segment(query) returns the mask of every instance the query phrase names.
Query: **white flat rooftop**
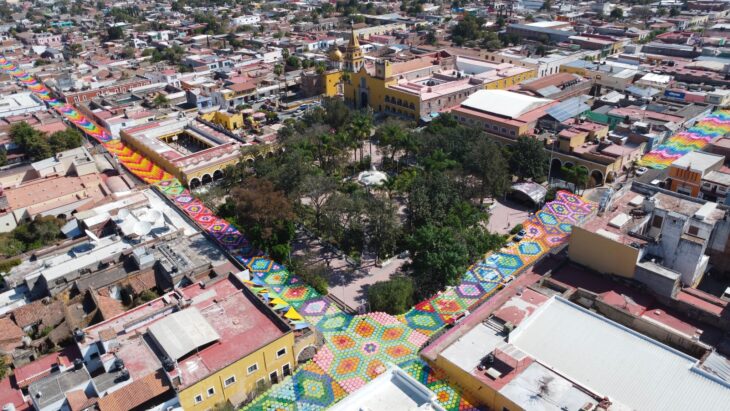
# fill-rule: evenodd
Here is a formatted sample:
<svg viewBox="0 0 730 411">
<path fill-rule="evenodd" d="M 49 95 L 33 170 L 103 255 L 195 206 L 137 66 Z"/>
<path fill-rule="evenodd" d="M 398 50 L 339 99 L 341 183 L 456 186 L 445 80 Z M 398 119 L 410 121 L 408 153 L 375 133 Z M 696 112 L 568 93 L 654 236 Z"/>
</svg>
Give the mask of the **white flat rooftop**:
<svg viewBox="0 0 730 411">
<path fill-rule="evenodd" d="M 724 161 L 724 156 L 698 151 L 693 151 L 672 162 L 672 167 L 687 169 L 697 172 L 702 173 L 708 169 L 716 166 Z"/>
<path fill-rule="evenodd" d="M 462 106 L 473 109 L 510 118 L 516 118 L 528 112 L 548 104 L 554 100 L 533 97 L 503 90 L 480 90 L 473 94 L 466 100 L 462 104 Z"/>
<path fill-rule="evenodd" d="M 730 384 L 696 367 L 696 359 L 558 297 L 553 297 L 541 306 L 509 335 L 510 342 L 544 365 L 590 390 L 633 409 L 642 410 L 683 411 L 687 410 L 726 411 L 730 402 Z"/>
<path fill-rule="evenodd" d="M 436 401 L 436 394 L 395 365 L 385 372 L 332 407 L 329 411 L 446 411 Z"/>
</svg>

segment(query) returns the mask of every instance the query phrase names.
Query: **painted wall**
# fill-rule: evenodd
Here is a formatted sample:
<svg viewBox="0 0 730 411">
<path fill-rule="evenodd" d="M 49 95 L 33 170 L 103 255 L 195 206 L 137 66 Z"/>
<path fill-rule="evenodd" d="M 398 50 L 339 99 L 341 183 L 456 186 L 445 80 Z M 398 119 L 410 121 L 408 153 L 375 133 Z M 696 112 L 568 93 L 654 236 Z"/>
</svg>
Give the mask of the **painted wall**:
<svg viewBox="0 0 730 411">
<path fill-rule="evenodd" d="M 573 226 L 569 244 L 568 255 L 571 260 L 600 272 L 617 275 L 628 278 L 633 278 L 636 264 L 639 258 L 639 250 L 577 226 Z"/>
<path fill-rule="evenodd" d="M 188 411 L 204 411 L 228 400 L 235 404 L 242 401 L 248 394 L 254 390 L 258 381 L 263 380 L 269 383 L 271 373 L 276 373 L 280 382 L 283 378 L 283 367 L 288 363 L 292 373 L 296 364 L 294 356 L 294 334 L 290 332 L 275 341 L 270 343 L 253 353 L 239 360 L 193 385 L 179 392 L 178 395 L 182 408 Z M 259 369 L 249 374 L 247 369 L 256 363 Z M 235 377 L 235 382 L 227 386 L 223 383 L 231 377 Z M 276 352 L 283 348 L 287 352 L 277 359 Z M 196 403 L 196 396 L 202 396 L 202 401 Z M 207 391 L 212 388 L 212 395 Z"/>
</svg>

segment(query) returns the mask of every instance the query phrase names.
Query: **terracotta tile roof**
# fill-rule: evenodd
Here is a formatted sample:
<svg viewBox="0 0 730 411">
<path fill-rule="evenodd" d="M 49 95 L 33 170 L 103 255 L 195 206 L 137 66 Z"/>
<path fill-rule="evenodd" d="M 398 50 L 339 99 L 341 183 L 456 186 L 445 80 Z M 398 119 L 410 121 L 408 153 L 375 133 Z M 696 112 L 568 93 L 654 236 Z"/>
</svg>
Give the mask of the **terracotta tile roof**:
<svg viewBox="0 0 730 411">
<path fill-rule="evenodd" d="M 6 317 L 4 318 L 0 318 L 0 330 L 3 330 L 0 334 L 0 351 L 4 351 L 8 352 L 13 350 L 13 349 L 22 345 L 22 339 L 25 335 L 21 328 L 16 325 L 10 318 Z"/>
<path fill-rule="evenodd" d="M 79 411 L 84 410 L 92 406 L 98 401 L 98 397 L 88 397 L 83 390 L 74 390 L 66 393 L 66 398 L 70 407 L 71 411 Z"/>
<path fill-rule="evenodd" d="M 98 407 L 100 411 L 128 411 L 140 406 L 149 401 L 163 394 L 171 389 L 166 377 L 160 369 L 156 372 L 148 375 L 140 379 L 134 381 L 128 385 L 98 400 Z"/>
<path fill-rule="evenodd" d="M 154 270 L 147 270 L 129 278 L 128 283 L 132 288 L 134 294 L 138 294 L 145 290 L 149 290 L 156 287 L 156 281 L 155 274 Z"/>
<path fill-rule="evenodd" d="M 111 297 L 96 294 L 95 298 L 97 305 L 97 307 L 103 319 L 108 319 L 116 316 L 123 313 L 125 310 L 121 303 L 117 300 Z"/>
<path fill-rule="evenodd" d="M 11 312 L 17 326 L 23 328 L 41 323 L 44 326 L 54 326 L 60 323 L 64 318 L 64 309 L 62 301 L 54 301 L 48 304 L 44 304 L 42 299 L 20 307 Z"/>
</svg>

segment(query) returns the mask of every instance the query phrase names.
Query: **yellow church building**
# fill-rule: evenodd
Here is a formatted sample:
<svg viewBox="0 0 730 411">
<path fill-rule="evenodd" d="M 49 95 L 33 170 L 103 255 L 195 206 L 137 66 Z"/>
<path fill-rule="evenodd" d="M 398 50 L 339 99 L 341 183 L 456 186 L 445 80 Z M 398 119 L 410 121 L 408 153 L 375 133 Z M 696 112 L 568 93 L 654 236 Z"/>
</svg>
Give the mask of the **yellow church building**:
<svg viewBox="0 0 730 411">
<path fill-rule="evenodd" d="M 366 60 L 357 37 L 353 31 L 343 57 L 339 50 L 330 51 L 329 59 L 333 68 L 340 67 L 342 71 L 343 95 L 346 103 L 354 108 L 369 108 L 376 112 L 416 121 L 421 120 L 427 121 L 444 109 L 458 105 L 476 91 L 484 89 L 504 89 L 536 77 L 536 70 L 529 68 L 516 66 L 508 63 L 497 64 L 472 57 L 453 55 L 445 51 L 416 54 L 410 59 L 393 62 L 387 59 Z M 341 79 L 331 80 L 339 84 Z"/>
</svg>

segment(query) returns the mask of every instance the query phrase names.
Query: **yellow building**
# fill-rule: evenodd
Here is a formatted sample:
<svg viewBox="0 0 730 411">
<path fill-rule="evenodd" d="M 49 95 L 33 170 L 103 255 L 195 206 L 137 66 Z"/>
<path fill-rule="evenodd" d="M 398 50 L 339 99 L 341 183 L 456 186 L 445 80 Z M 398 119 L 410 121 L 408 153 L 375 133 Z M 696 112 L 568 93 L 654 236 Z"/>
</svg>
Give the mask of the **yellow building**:
<svg viewBox="0 0 730 411">
<path fill-rule="evenodd" d="M 121 131 L 120 135 L 123 142 L 143 155 L 190 187 L 194 188 L 223 178 L 226 167 L 235 165 L 241 158 L 241 143 L 230 136 L 221 132 L 198 120 L 193 121 L 172 119 L 148 123 L 141 126 L 129 128 Z M 227 113 L 218 116 L 232 123 L 238 121 L 235 116 L 227 117 Z"/>
<path fill-rule="evenodd" d="M 302 331 L 294 330 L 293 322 L 302 318 L 291 306 L 287 311 L 274 311 L 235 275 L 230 274 L 172 291 L 157 299 L 84 330 L 85 339 L 76 341 L 89 369 L 98 371 L 108 363 L 123 364 L 131 380 L 131 389 L 118 391 L 129 397 L 131 391 L 135 398 L 114 398 L 115 391 L 105 397 L 100 407 L 101 411 L 110 411 L 159 404 L 161 396 L 165 401 L 175 396 L 185 411 L 204 411 L 226 402 L 236 405 L 251 397 L 257 390 L 279 382 L 293 373 L 302 350 L 300 339 L 309 339 Z"/>
<path fill-rule="evenodd" d="M 347 46 L 342 66 L 344 70 L 344 98 L 347 104 L 355 108 L 369 108 L 374 111 L 400 117 L 411 120 L 428 119 L 434 114 L 459 104 L 476 91 L 483 89 L 505 89 L 537 76 L 534 69 L 506 64 L 497 64 L 465 56 L 454 56 L 442 50 L 417 56 L 409 60 L 393 62 L 383 59 L 370 63 L 365 62 L 357 37 L 353 33 Z"/>
<path fill-rule="evenodd" d="M 324 89 L 324 95 L 327 97 L 333 97 L 341 93 L 342 71 L 336 70 L 330 70 L 322 73 Z"/>
<path fill-rule="evenodd" d="M 226 128 L 226 129 L 231 131 L 236 130 L 244 126 L 245 123 L 243 115 L 239 112 L 232 113 L 224 111 L 214 111 L 208 113 L 202 114 L 200 117 L 207 121 L 211 122 Z"/>
</svg>

